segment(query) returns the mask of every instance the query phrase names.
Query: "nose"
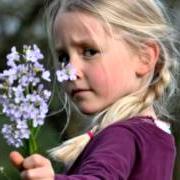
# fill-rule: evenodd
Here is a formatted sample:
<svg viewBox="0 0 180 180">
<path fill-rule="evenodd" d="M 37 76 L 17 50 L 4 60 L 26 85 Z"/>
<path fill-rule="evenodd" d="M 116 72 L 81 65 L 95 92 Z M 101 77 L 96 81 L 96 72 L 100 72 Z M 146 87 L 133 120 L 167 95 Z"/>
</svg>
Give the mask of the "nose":
<svg viewBox="0 0 180 180">
<path fill-rule="evenodd" d="M 74 56 L 70 57 L 70 64 L 71 64 L 74 69 L 75 67 L 76 73 L 76 75 L 77 79 L 81 79 L 82 78 L 84 73 L 83 74 L 84 65 L 81 59 L 78 55 L 72 55 Z"/>
</svg>

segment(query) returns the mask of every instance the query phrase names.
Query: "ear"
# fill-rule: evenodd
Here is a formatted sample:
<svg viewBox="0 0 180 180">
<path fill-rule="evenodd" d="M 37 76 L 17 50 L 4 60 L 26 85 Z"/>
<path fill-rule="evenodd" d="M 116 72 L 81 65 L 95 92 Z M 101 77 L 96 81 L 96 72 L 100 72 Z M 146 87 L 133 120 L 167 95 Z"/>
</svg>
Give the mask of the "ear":
<svg viewBox="0 0 180 180">
<path fill-rule="evenodd" d="M 156 64 L 159 58 L 160 50 L 159 45 L 155 42 L 151 42 L 153 41 L 149 42 L 149 41 L 145 44 L 145 48 L 144 46 L 143 50 L 140 50 L 138 63 L 136 71 L 136 75 L 140 77 L 141 77 L 149 73 L 150 72 L 154 71 Z"/>
</svg>

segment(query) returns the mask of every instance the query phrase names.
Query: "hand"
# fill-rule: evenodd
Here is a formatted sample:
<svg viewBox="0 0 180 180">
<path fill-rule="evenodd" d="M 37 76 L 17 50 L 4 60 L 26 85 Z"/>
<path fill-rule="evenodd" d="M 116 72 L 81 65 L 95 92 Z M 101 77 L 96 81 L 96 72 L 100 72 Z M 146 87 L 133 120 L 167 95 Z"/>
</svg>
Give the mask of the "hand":
<svg viewBox="0 0 180 180">
<path fill-rule="evenodd" d="M 54 171 L 53 169 L 50 161 L 44 157 L 38 154 L 34 154 L 26 158 L 22 158 L 24 157 L 19 153 L 14 151 L 10 153 L 10 159 L 13 165 L 14 166 L 19 170 L 21 171 L 21 176 L 23 180 L 54 180 Z"/>
</svg>

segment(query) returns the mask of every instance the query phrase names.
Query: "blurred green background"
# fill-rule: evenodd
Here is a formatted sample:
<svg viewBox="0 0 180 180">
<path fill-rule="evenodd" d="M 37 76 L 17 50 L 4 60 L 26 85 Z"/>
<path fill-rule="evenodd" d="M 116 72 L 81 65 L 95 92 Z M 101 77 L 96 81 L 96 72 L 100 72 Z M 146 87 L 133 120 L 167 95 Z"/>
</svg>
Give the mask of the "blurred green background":
<svg viewBox="0 0 180 180">
<path fill-rule="evenodd" d="M 47 43 L 46 27 L 45 26 L 44 12 L 47 5 L 47 0 L 0 0 L 0 72 L 5 68 L 5 58 L 7 53 L 9 53 L 12 46 L 16 46 L 20 50 L 24 44 L 30 45 L 35 43 L 39 46 L 45 56 L 45 66 L 53 68 L 53 64 L 50 60 L 49 51 Z M 48 117 L 45 122 L 45 126 L 43 126 L 40 132 L 39 137 L 40 151 L 43 155 L 47 156 L 46 150 L 50 149 L 60 143 L 62 140 L 79 133 L 86 125 L 87 122 L 82 121 L 81 118 L 73 114 L 71 122 L 69 127 L 64 135 L 60 139 L 59 133 L 63 128 L 66 122 L 65 117 L 66 115 L 64 111 L 53 116 Z M 175 114 L 177 121 L 173 126 L 173 131 L 176 141 L 177 151 L 177 155 L 175 168 L 174 173 L 174 180 L 180 180 L 180 114 L 179 110 L 180 106 L 179 99 L 180 101 L 180 94 L 177 94 L 176 99 L 171 103 L 176 105 L 170 106 L 171 113 Z M 14 180 L 19 179 L 18 173 L 11 165 L 9 161 L 9 152 L 13 150 L 13 149 L 7 146 L 3 138 L 0 133 L 0 167 L 3 166 L 10 177 Z M 180 31 L 180 0 L 163 0 L 167 5 L 172 18 L 173 22 L 177 27 Z M 56 94 L 55 94 L 50 108 L 50 112 L 58 111 L 61 107 Z M 3 124 L 7 121 L 6 117 L 0 116 L 0 130 Z M 59 172 L 63 170 L 62 166 L 53 162 L 54 167 Z M 0 174 L 0 180 L 4 180 L 6 178 Z M 52 89 L 53 85 L 51 84 L 50 88 Z"/>
</svg>

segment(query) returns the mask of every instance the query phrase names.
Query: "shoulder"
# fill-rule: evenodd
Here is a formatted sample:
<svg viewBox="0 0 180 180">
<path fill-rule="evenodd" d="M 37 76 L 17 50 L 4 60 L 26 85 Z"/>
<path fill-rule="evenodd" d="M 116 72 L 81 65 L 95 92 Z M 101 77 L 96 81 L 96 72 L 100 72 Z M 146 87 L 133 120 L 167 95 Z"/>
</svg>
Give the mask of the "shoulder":
<svg viewBox="0 0 180 180">
<path fill-rule="evenodd" d="M 154 126 L 152 117 L 147 116 L 137 116 L 125 120 L 116 122 L 110 125 L 101 131 L 97 136 L 97 138 L 103 138 L 104 136 L 115 137 L 122 137 L 122 136 L 123 135 L 127 135 L 132 137 L 132 138 L 136 136 L 136 132 L 140 132 L 139 131 L 142 127 L 147 128 Z M 122 135 L 120 136 L 117 135 Z"/>
<path fill-rule="evenodd" d="M 96 135 L 94 137 L 91 141 L 88 146 L 88 150 L 93 151 L 105 150 L 110 151 L 120 151 L 118 152 L 125 150 L 125 151 L 128 149 L 133 152 L 135 149 L 137 139 L 137 135 L 136 131 L 138 131 L 136 125 L 137 127 L 140 122 L 138 117 L 134 118 L 131 118 L 125 121 L 120 121 L 112 124 L 105 128 Z"/>
<path fill-rule="evenodd" d="M 152 123 L 152 119 L 148 117 L 134 117 L 124 121 L 117 122 L 109 126 L 104 129 L 93 138 L 86 147 L 74 165 L 74 167 L 78 173 L 84 174 L 96 174 L 100 177 L 106 177 L 108 179 L 112 179 L 112 175 L 117 177 L 127 179 L 137 159 L 144 157 L 148 157 L 149 153 L 154 152 L 162 152 L 166 153 L 167 151 L 164 150 L 164 146 L 161 145 L 161 142 L 170 147 L 166 141 L 162 140 L 159 142 L 157 140 L 157 136 L 153 137 L 154 132 L 158 130 L 154 124 Z M 159 157 L 159 153 L 155 153 L 158 155 L 154 157 Z M 146 164 L 147 164 L 147 160 L 143 160 Z"/>
<path fill-rule="evenodd" d="M 119 141 L 122 145 L 123 142 L 121 141 L 125 140 L 126 142 L 126 147 L 130 145 L 131 144 L 147 144 L 154 143 L 156 140 L 156 144 L 166 142 L 164 143 L 168 146 L 172 146 L 173 143 L 174 145 L 174 137 L 171 135 L 167 133 L 158 127 L 156 125 L 153 118 L 149 116 L 137 116 L 130 118 L 123 121 L 116 122 L 102 130 L 94 139 L 94 144 L 103 143 L 103 141 L 107 141 L 105 142 L 113 144 L 114 143 L 119 145 Z"/>
<path fill-rule="evenodd" d="M 128 176 L 134 164 L 136 156 L 136 142 L 134 134 L 127 127 L 127 125 L 123 125 L 122 123 L 116 123 L 111 125 L 104 129 L 93 138 L 86 147 L 83 152 L 79 158 L 77 162 L 78 163 L 80 164 L 79 168 L 79 172 L 83 173 L 88 171 L 88 173 L 90 172 L 96 174 L 102 174 L 99 176 L 111 177 L 112 173 L 115 176 L 116 173 L 117 177 L 121 176 L 125 176 L 124 177 Z M 112 178 L 107 178 L 110 179 Z"/>
<path fill-rule="evenodd" d="M 174 139 L 172 135 L 168 134 L 157 127 L 155 125 L 152 118 L 150 117 L 143 116 L 139 117 L 133 117 L 128 119 L 124 121 L 117 122 L 109 126 L 104 129 L 93 138 L 85 149 L 85 152 L 83 157 L 87 157 L 93 155 L 98 156 L 102 155 L 107 157 L 116 154 L 116 156 L 113 156 L 118 159 L 117 154 L 125 156 L 129 155 L 128 159 L 134 159 L 137 151 L 139 152 L 143 151 L 143 153 L 149 151 L 148 149 L 167 149 L 174 150 Z"/>
</svg>

